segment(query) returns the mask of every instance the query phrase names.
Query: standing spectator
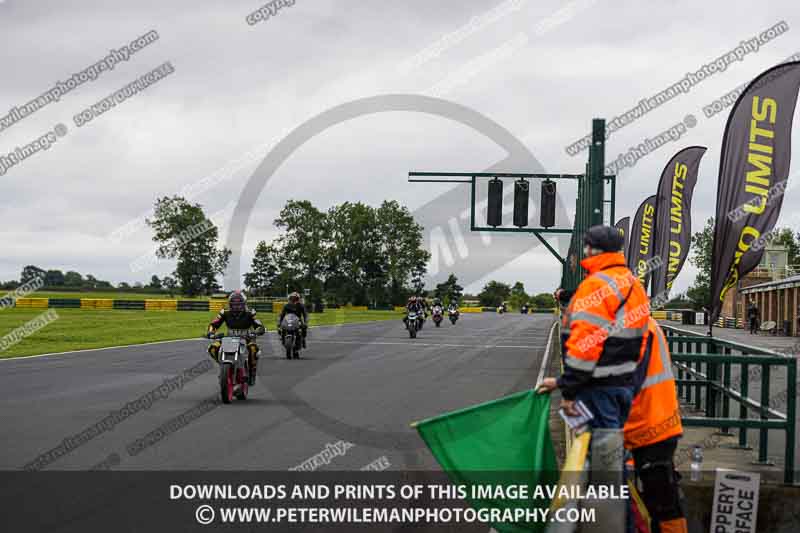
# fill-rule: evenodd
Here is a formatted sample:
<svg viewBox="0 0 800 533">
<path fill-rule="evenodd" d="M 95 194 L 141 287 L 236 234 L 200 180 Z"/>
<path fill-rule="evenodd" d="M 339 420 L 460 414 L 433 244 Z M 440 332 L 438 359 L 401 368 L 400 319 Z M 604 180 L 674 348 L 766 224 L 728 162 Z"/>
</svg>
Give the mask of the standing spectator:
<svg viewBox="0 0 800 533">
<path fill-rule="evenodd" d="M 758 330 L 759 315 L 758 308 L 755 303 L 753 299 L 751 298 L 748 303 L 746 314 L 749 326 L 750 334 L 756 334 Z"/>
</svg>

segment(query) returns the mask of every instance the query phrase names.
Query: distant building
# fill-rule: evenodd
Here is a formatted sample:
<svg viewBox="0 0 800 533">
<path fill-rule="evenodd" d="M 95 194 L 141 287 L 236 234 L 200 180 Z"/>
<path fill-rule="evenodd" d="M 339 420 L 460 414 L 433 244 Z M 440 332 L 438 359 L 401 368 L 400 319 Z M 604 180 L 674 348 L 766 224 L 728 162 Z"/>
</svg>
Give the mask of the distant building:
<svg viewBox="0 0 800 533">
<path fill-rule="evenodd" d="M 758 307 L 761 321 L 775 321 L 780 331 L 784 326 L 784 322 L 788 321 L 789 330 L 792 335 L 798 335 L 798 306 L 800 302 L 800 270 L 797 265 L 790 265 L 788 259 L 788 250 L 784 245 L 770 244 L 766 248 L 759 264 L 756 268 L 741 279 L 736 287 L 728 292 L 723 303 L 722 317 L 734 317 L 740 325 L 744 325 L 747 301 L 752 299 Z"/>
</svg>

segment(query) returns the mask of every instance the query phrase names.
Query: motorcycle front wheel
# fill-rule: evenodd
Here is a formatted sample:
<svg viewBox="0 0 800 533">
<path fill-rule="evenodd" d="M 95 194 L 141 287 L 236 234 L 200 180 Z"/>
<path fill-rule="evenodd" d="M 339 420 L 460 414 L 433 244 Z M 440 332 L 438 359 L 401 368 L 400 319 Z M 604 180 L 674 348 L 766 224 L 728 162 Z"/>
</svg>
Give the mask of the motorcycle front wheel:
<svg viewBox="0 0 800 533">
<path fill-rule="evenodd" d="M 222 402 L 227 404 L 232 402 L 233 398 L 234 380 L 233 381 L 234 373 L 233 365 L 229 363 L 223 363 L 220 367 L 220 374 L 219 378 L 220 386 L 220 393 Z"/>
<path fill-rule="evenodd" d="M 248 395 L 249 385 L 247 378 L 244 377 L 244 372 L 242 371 L 239 377 L 240 384 L 238 389 L 236 389 L 235 395 L 238 400 L 246 400 Z"/>
</svg>

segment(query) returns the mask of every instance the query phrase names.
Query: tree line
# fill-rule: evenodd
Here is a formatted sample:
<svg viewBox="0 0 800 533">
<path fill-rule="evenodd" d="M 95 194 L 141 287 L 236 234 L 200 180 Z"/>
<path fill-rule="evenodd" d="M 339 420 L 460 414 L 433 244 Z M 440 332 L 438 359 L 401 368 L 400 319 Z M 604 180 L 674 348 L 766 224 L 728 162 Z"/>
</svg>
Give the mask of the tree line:
<svg viewBox="0 0 800 533">
<path fill-rule="evenodd" d="M 261 296 L 284 295 L 288 292 L 308 290 L 314 303 L 322 301 L 360 305 L 387 306 L 403 304 L 409 295 L 423 291 L 423 279 L 430 254 L 423 247 L 423 228 L 417 224 L 408 209 L 395 201 L 385 201 L 377 208 L 358 202 L 345 202 L 323 211 L 308 201 L 289 200 L 273 223 L 282 233 L 270 242 L 260 241 L 256 247 L 249 271 L 244 275 L 244 284 L 251 293 Z"/>
</svg>

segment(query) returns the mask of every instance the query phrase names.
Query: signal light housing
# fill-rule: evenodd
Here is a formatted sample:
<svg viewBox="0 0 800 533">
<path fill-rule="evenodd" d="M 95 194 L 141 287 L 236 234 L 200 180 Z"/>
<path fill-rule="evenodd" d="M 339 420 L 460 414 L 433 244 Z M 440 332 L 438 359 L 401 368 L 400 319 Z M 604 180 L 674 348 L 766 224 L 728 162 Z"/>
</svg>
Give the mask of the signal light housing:
<svg viewBox="0 0 800 533">
<path fill-rule="evenodd" d="M 488 195 L 487 218 L 487 226 L 497 227 L 502 225 L 503 184 L 501 180 L 496 177 L 488 182 Z"/>
<path fill-rule="evenodd" d="M 514 226 L 523 227 L 528 225 L 529 184 L 529 182 L 523 179 L 522 179 L 515 182 L 514 193 L 514 199 L 513 222 Z"/>
<path fill-rule="evenodd" d="M 541 198 L 540 221 L 540 226 L 547 228 L 553 227 L 555 223 L 556 197 L 556 182 L 545 178 L 541 185 Z"/>
</svg>

